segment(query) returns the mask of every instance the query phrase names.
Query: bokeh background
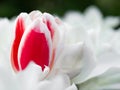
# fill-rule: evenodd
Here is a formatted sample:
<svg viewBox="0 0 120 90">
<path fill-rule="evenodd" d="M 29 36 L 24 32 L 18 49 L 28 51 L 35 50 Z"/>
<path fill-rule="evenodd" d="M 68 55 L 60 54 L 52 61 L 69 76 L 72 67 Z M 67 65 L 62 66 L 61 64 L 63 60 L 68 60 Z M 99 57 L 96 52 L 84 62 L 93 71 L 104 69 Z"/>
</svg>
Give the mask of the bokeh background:
<svg viewBox="0 0 120 90">
<path fill-rule="evenodd" d="M 37 10 L 36 9 L 43 11 L 41 12 L 47 12 L 61 16 L 64 15 L 65 12 L 71 10 L 81 11 L 81 12 L 85 10 L 88 6 L 94 5 L 98 7 L 100 9 L 104 16 L 108 15 L 113 16 L 120 16 L 120 0 L 0 0 L 0 17 L 6 17 L 10 18 L 17 15 L 21 12 L 28 12 L 28 13 L 33 10 Z"/>
</svg>

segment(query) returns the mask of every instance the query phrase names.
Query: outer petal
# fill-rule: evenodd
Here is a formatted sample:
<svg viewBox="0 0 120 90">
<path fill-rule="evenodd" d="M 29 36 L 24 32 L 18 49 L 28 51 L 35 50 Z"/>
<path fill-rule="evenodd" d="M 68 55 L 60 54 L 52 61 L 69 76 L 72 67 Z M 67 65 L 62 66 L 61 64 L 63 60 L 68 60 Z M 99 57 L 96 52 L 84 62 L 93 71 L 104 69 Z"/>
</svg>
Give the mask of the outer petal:
<svg viewBox="0 0 120 90">
<path fill-rule="evenodd" d="M 18 57 L 17 59 L 18 52 L 18 48 L 23 34 L 25 29 L 24 23 L 24 19 L 20 16 L 19 16 L 16 23 L 16 28 L 14 29 L 16 29 L 14 42 L 13 43 L 11 54 L 11 58 L 12 62 L 11 60 L 13 66 L 15 70 L 19 70 L 18 63 Z"/>
<path fill-rule="evenodd" d="M 44 68 L 44 67 L 49 65 L 50 51 L 50 43 L 49 43 L 50 41 L 49 32 L 46 27 L 44 23 L 40 22 L 40 20 L 37 20 L 31 24 L 31 27 L 26 30 L 21 40 L 18 52 L 18 56 L 19 66 L 22 68 L 20 69 L 25 69 L 27 65 L 28 65 L 30 61 L 32 61 L 41 66 L 43 70 Z"/>
</svg>

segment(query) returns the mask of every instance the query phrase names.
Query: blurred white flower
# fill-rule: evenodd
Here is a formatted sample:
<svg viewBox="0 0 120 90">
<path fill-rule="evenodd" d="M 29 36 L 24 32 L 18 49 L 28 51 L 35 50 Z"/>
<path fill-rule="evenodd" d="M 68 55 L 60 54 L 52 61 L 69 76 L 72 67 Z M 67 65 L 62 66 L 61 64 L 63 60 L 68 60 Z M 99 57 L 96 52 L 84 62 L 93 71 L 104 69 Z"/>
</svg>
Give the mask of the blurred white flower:
<svg viewBox="0 0 120 90">
<path fill-rule="evenodd" d="M 83 67 L 81 71 L 77 76 L 73 78 L 73 82 L 77 84 L 79 88 L 79 90 L 113 90 L 120 89 L 120 46 L 120 33 L 119 29 L 115 31 L 114 28 L 116 26 L 120 23 L 120 21 L 119 17 L 109 17 L 103 18 L 103 17 L 100 12 L 96 7 L 90 7 L 84 12 L 86 13 L 82 14 L 77 12 L 71 12 L 67 13 L 63 19 L 66 23 L 66 25 L 68 28 L 66 32 L 66 45 L 68 46 L 76 44 L 83 43 L 83 47 L 85 47 L 86 46 L 90 48 L 86 50 L 91 50 L 90 53 L 86 53 L 84 56 L 84 53 L 80 54 L 81 55 L 80 57 L 86 57 L 86 64 L 81 65 L 83 66 Z M 76 50 L 78 51 L 82 50 L 80 49 Z M 79 58 L 78 61 L 82 60 Z M 95 62 L 95 63 L 93 62 L 94 60 Z M 93 67 L 91 68 L 88 67 Z"/>
<path fill-rule="evenodd" d="M 14 18 L 13 20 L 9 20 L 5 18 L 1 18 L 0 21 L 0 43 L 1 41 L 0 46 L 0 66 L 5 67 L 9 68 L 7 69 L 11 68 L 10 64 L 9 53 L 10 55 L 10 50 L 13 38 L 14 32 Z"/>
</svg>

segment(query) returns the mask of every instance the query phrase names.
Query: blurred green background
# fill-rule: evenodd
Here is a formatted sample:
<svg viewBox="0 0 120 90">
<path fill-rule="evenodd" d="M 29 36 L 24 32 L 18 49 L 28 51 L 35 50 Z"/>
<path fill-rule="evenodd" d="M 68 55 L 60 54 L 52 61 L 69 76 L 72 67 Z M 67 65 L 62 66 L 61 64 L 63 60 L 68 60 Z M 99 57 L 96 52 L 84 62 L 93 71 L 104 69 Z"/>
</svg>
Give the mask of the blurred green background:
<svg viewBox="0 0 120 90">
<path fill-rule="evenodd" d="M 0 17 L 8 17 L 10 18 L 17 15 L 21 12 L 30 12 L 30 11 L 38 9 L 42 11 L 43 12 L 48 12 L 54 14 L 56 14 L 60 16 L 64 15 L 65 12 L 71 10 L 84 11 L 84 9 L 88 7 L 89 6 L 94 5 L 98 7 L 105 16 L 107 15 L 120 16 L 120 0 L 0 0 Z"/>
</svg>

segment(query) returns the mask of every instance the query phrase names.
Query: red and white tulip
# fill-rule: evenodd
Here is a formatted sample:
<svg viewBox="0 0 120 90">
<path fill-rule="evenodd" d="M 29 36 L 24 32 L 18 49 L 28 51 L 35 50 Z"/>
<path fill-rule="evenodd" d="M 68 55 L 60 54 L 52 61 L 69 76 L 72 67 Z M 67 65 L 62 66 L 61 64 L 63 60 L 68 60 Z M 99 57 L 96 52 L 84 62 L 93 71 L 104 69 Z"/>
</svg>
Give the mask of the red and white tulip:
<svg viewBox="0 0 120 90">
<path fill-rule="evenodd" d="M 57 18 L 55 18 L 51 15 L 47 13 L 42 13 L 38 11 L 34 11 L 29 14 L 25 13 L 21 13 L 18 17 L 16 22 L 15 35 L 15 39 L 14 39 L 11 51 L 11 60 L 13 68 L 17 71 L 22 70 L 24 70 L 31 61 L 32 61 L 38 65 L 41 66 L 42 70 L 47 66 L 51 68 L 53 66 L 55 55 L 57 45 L 56 42 L 58 43 L 59 39 L 58 30 L 57 26 L 61 23 Z"/>
</svg>

